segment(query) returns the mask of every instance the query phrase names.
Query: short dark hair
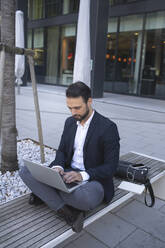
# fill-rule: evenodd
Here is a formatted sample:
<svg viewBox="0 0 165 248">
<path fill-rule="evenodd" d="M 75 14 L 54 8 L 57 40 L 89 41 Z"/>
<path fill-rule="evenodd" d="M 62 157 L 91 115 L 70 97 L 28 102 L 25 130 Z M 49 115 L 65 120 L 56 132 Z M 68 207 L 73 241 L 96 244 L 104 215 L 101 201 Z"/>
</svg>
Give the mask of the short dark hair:
<svg viewBox="0 0 165 248">
<path fill-rule="evenodd" d="M 84 83 L 79 81 L 77 82 L 76 82 L 72 84 L 67 88 L 66 93 L 66 97 L 71 98 L 73 98 L 82 97 L 85 103 L 87 103 L 88 100 L 91 96 L 91 89 Z"/>
</svg>

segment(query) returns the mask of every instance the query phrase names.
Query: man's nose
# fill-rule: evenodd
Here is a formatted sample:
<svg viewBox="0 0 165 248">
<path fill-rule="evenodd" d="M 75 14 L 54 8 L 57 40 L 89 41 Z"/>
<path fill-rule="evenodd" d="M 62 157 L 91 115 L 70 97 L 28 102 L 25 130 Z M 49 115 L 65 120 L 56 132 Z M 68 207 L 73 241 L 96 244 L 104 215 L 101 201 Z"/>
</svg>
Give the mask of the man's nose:
<svg viewBox="0 0 165 248">
<path fill-rule="evenodd" d="M 76 110 L 74 109 L 71 110 L 72 115 L 75 115 L 76 114 Z"/>
</svg>

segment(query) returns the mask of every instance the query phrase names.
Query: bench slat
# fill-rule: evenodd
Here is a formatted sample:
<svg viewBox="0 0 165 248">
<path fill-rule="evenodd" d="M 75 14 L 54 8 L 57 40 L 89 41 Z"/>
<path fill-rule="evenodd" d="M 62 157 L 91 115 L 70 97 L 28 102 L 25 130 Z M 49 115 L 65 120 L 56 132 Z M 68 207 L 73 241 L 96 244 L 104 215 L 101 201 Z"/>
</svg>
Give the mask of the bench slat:
<svg viewBox="0 0 165 248">
<path fill-rule="evenodd" d="M 6 210 L 4 208 L 4 204 L 6 209 L 6 205 L 7 206 L 9 210 L 10 207 L 13 208 L 13 206 L 16 206 L 20 204 L 20 201 L 22 204 L 22 197 L 24 197 L 24 199 L 28 199 L 29 198 L 29 194 L 28 194 L 21 196 L 8 202 L 0 204 L 0 210 L 2 208 L 5 212 Z"/>
<path fill-rule="evenodd" d="M 31 239 L 38 236 L 39 239 L 46 235 L 52 230 L 55 232 L 61 227 L 65 225 L 65 222 L 62 221 L 54 216 L 53 218 L 47 219 L 43 222 L 40 221 L 38 224 L 30 226 L 31 227 L 26 229 L 26 226 L 23 225 L 20 229 L 22 230 L 17 235 L 10 237 L 10 234 L 8 239 L 6 234 L 6 237 L 4 237 L 5 241 L 3 241 L 3 237 L 1 237 L 2 241 L 0 242 L 3 242 L 1 247 L 9 247 L 11 246 L 12 248 L 17 247 L 23 247 L 23 244 L 27 244 Z"/>
<path fill-rule="evenodd" d="M 6 219 L 1 222 L 1 224 L 0 231 L 3 224 L 3 226 L 4 226 L 10 222 L 11 223 L 17 219 L 19 222 L 23 220 L 24 219 L 26 219 L 31 216 L 36 216 L 34 215 L 40 212 L 44 212 L 43 211 L 48 209 L 47 206 L 43 205 L 45 206 L 41 209 L 42 208 L 37 208 L 36 210 L 32 208 L 26 210 L 25 208 L 22 212 L 22 213 L 19 214 L 14 216 L 14 214 L 12 217 L 8 218 L 7 214 L 6 217 Z M 14 209 L 13 210 L 14 212 Z"/>
<path fill-rule="evenodd" d="M 5 235 L 7 233 L 12 232 L 12 235 L 13 233 L 16 229 L 18 234 L 19 232 L 19 228 L 21 228 L 21 232 L 23 230 L 22 226 L 24 225 L 26 229 L 31 223 L 32 223 L 36 224 L 34 223 L 38 222 L 38 219 L 40 222 L 40 219 L 44 219 L 48 218 L 52 216 L 54 216 L 54 212 L 52 210 L 50 213 L 49 209 L 45 209 L 45 212 L 44 210 L 39 212 L 40 213 L 37 213 L 29 218 L 28 215 L 26 219 L 20 219 L 19 222 L 15 221 L 16 222 L 12 222 L 12 224 L 8 223 L 9 224 L 4 226 L 6 227 L 1 231 L 1 236 Z"/>
<path fill-rule="evenodd" d="M 48 215 L 44 215 L 44 217 L 42 216 L 40 216 L 40 218 L 33 220 L 30 222 L 25 224 L 24 222 L 22 226 L 15 225 L 15 229 L 11 231 L 12 230 L 6 231 L 8 230 L 3 231 L 1 235 L 1 241 L 3 241 L 3 242 L 9 239 L 12 239 L 14 236 L 14 241 L 15 239 L 15 235 L 17 235 L 17 237 L 22 236 L 22 235 L 25 236 L 28 231 L 29 233 L 29 229 L 30 230 L 36 231 L 34 230 L 37 229 L 41 226 L 42 226 L 42 222 L 44 219 L 44 224 L 51 222 L 53 220 L 55 220 L 54 216 Z"/>
</svg>

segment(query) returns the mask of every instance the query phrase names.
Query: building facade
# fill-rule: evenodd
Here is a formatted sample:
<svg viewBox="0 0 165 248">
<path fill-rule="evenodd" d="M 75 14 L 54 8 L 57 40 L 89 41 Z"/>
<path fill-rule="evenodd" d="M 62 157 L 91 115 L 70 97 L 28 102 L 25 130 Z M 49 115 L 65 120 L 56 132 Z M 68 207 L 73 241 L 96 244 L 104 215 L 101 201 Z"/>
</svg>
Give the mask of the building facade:
<svg viewBox="0 0 165 248">
<path fill-rule="evenodd" d="M 99 0 L 91 1 L 93 11 L 96 7 L 99 12 L 101 2 L 108 2 L 109 9 L 106 16 L 105 8 L 97 17 L 97 22 L 91 24 L 92 29 L 96 29 L 101 34 L 102 28 L 106 30 L 106 37 L 95 40 L 97 36 L 93 35 L 91 39 L 93 43 L 100 42 L 100 47 L 105 46 L 106 49 L 102 49 L 103 56 L 100 55 L 98 49 L 93 50 L 93 56 L 94 62 L 98 62 L 98 69 L 104 63 L 103 76 L 98 83 L 93 82 L 93 87 L 100 92 L 96 96 L 100 97 L 103 91 L 151 97 L 156 98 L 165 99 L 165 1 L 159 0 L 102 0 L 99 4 Z M 37 79 L 39 83 L 67 86 L 72 83 L 75 50 L 79 0 L 28 0 L 22 8 L 27 7 L 28 22 L 27 47 L 36 50 L 35 65 Z M 92 80 L 97 81 L 97 79 Z"/>
</svg>

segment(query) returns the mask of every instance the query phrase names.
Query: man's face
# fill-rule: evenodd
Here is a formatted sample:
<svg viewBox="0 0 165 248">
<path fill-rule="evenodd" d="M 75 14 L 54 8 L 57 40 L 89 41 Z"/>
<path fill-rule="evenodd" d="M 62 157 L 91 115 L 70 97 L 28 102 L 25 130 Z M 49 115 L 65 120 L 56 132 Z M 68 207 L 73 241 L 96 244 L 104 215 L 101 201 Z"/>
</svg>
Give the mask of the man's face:
<svg viewBox="0 0 165 248">
<path fill-rule="evenodd" d="M 93 99 L 89 98 L 87 103 L 86 104 L 81 96 L 80 97 L 72 98 L 68 98 L 66 99 L 67 105 L 67 106 L 70 110 L 72 115 L 76 120 L 81 122 L 82 121 L 88 119 L 88 117 L 91 111 L 91 106 L 92 100 Z"/>
</svg>

